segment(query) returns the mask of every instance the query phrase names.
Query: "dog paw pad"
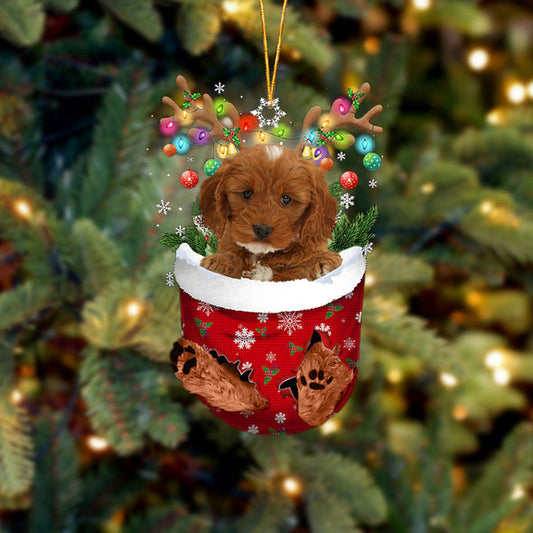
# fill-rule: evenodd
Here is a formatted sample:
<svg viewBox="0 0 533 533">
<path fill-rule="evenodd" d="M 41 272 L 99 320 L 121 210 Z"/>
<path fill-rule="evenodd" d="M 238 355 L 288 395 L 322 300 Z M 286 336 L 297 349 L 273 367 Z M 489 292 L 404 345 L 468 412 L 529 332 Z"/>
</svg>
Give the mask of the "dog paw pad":
<svg viewBox="0 0 533 533">
<path fill-rule="evenodd" d="M 183 368 L 183 374 L 188 375 L 192 369 L 193 368 L 197 365 L 197 359 L 195 358 L 190 358 L 184 363 Z"/>
</svg>

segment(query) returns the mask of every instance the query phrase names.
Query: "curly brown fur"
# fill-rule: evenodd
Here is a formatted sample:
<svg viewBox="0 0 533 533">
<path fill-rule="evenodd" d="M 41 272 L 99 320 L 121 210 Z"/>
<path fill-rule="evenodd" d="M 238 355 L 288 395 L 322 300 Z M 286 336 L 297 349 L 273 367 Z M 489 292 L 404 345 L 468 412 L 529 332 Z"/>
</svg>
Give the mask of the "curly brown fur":
<svg viewBox="0 0 533 533">
<path fill-rule="evenodd" d="M 315 426 L 322 424 L 332 415 L 344 389 L 353 378 L 353 373 L 337 356 L 338 346 L 333 351 L 326 348 L 323 344 L 319 334 L 315 330 L 309 347 L 296 375 L 296 379 L 298 391 L 298 414 L 308 425 Z"/>
<path fill-rule="evenodd" d="M 337 215 L 337 202 L 328 189 L 323 170 L 312 162 L 301 158 L 295 151 L 276 145 L 261 145 L 242 149 L 235 157 L 225 160 L 216 173 L 202 183 L 200 195 L 200 203 L 205 223 L 219 238 L 218 252 L 201 260 L 201 267 L 235 278 L 248 277 L 265 281 L 280 281 L 304 278 L 313 280 L 339 267 L 342 261 L 339 255 L 326 249 Z M 257 234 L 261 227 L 267 231 L 268 235 Z M 243 196 L 244 191 L 252 191 L 248 199 Z M 282 203 L 284 196 L 291 199 L 287 204 Z"/>
<path fill-rule="evenodd" d="M 202 396 L 210 406 L 219 408 L 227 411 L 258 410 L 266 408 L 269 402 L 260 396 L 253 383 L 249 381 L 250 370 L 241 375 L 236 364 L 229 362 L 224 356 L 220 356 L 214 351 L 210 353 L 194 342 L 183 338 L 174 343 L 170 356 L 172 367 L 175 374 L 189 392 Z"/>
</svg>

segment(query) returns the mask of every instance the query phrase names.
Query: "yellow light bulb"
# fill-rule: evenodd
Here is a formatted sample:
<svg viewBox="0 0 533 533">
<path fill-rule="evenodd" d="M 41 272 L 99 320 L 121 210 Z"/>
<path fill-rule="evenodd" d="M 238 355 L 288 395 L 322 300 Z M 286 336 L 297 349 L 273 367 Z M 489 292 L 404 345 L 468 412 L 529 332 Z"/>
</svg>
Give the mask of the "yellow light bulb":
<svg viewBox="0 0 533 533">
<path fill-rule="evenodd" d="M 265 142 L 266 136 L 266 134 L 262 131 L 259 133 L 259 137 L 261 142 Z"/>
<path fill-rule="evenodd" d="M 435 190 L 435 186 L 434 184 L 430 182 L 425 182 L 427 183 L 422 184 L 420 188 L 421 192 L 424 194 L 432 194 Z"/>
<path fill-rule="evenodd" d="M 450 373 L 444 372 L 440 374 L 440 380 L 443 385 L 448 388 L 453 388 L 457 386 L 458 384 L 458 380 L 456 376 Z"/>
<path fill-rule="evenodd" d="M 507 88 L 506 94 L 509 101 L 514 104 L 518 104 L 523 103 L 526 97 L 526 88 L 523 83 L 517 82 L 512 82 Z"/>
<path fill-rule="evenodd" d="M 519 484 L 514 486 L 512 492 L 510 496 L 511 499 L 516 501 L 517 500 L 524 498 L 526 496 L 526 492 L 523 486 Z"/>
<path fill-rule="evenodd" d="M 28 219 L 30 218 L 32 214 L 32 210 L 31 206 L 27 201 L 23 199 L 19 199 L 14 202 L 14 207 L 15 211 L 20 217 L 24 219 Z"/>
<path fill-rule="evenodd" d="M 486 68 L 489 62 L 489 54 L 486 49 L 482 48 L 475 48 L 469 52 L 467 59 L 468 64 L 470 68 L 476 71 L 480 71 Z"/>
<path fill-rule="evenodd" d="M 496 368 L 493 373 L 493 379 L 495 383 L 501 386 L 507 386 L 510 381 L 511 377 L 510 373 L 507 369 L 503 368 Z"/>
<path fill-rule="evenodd" d="M 403 376 L 402 372 L 398 369 L 391 369 L 387 374 L 387 380 L 392 383 L 395 384 L 402 382 Z"/>
<path fill-rule="evenodd" d="M 312 156 L 312 151 L 310 146 L 308 145 L 307 144 L 304 148 L 302 155 L 303 158 L 306 159 L 310 159 Z"/>
<path fill-rule="evenodd" d="M 480 210 L 483 214 L 487 214 L 491 212 L 494 208 L 495 207 L 493 202 L 488 200 L 484 201 L 480 204 Z"/>
<path fill-rule="evenodd" d="M 142 303 L 136 300 L 130 300 L 130 301 L 126 303 L 125 310 L 127 315 L 132 318 L 136 318 L 137 317 L 142 313 L 143 307 Z"/>
<path fill-rule="evenodd" d="M 502 112 L 498 109 L 494 109 L 487 114 L 486 119 L 487 122 L 492 125 L 498 125 L 502 123 L 503 121 L 503 117 Z"/>
<path fill-rule="evenodd" d="M 237 154 L 237 150 L 236 146 L 232 143 L 230 143 L 228 147 L 228 155 L 235 155 Z"/>
<path fill-rule="evenodd" d="M 493 349 L 487 353 L 484 360 L 485 364 L 488 368 L 494 369 L 499 367 L 503 364 L 504 358 L 504 352 L 499 349 Z"/>
<path fill-rule="evenodd" d="M 328 435 L 334 433 L 339 430 L 340 425 L 337 419 L 328 419 L 324 424 L 320 426 L 320 430 L 323 435 Z"/>
<path fill-rule="evenodd" d="M 412 0 L 412 4 L 415 9 L 422 11 L 427 10 L 431 7 L 433 1 L 429 0 Z"/>
<path fill-rule="evenodd" d="M 109 447 L 109 443 L 108 442 L 105 438 L 93 435 L 87 438 L 87 444 L 90 449 L 97 452 L 99 451 L 103 451 Z"/>
<path fill-rule="evenodd" d="M 186 110 L 183 110 L 182 112 L 182 116 L 184 120 L 186 120 L 188 116 L 188 114 Z"/>
<path fill-rule="evenodd" d="M 22 393 L 17 389 L 15 389 L 11 392 L 10 399 L 11 403 L 15 405 L 17 405 L 22 401 L 23 397 Z"/>
<path fill-rule="evenodd" d="M 299 480 L 294 477 L 290 476 L 283 479 L 282 487 L 285 493 L 290 496 L 298 496 L 301 492 L 301 484 Z"/>
</svg>

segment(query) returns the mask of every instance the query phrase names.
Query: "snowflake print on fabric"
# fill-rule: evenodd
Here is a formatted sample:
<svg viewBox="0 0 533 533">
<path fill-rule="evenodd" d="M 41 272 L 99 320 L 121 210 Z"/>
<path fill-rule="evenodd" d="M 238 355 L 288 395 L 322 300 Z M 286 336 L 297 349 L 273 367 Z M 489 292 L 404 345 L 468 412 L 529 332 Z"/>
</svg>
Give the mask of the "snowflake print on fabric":
<svg viewBox="0 0 533 533">
<path fill-rule="evenodd" d="M 331 331 L 331 327 L 328 325 L 324 323 L 320 323 L 322 324 L 315 326 L 315 330 L 321 331 L 326 333 L 329 335 Z"/>
<path fill-rule="evenodd" d="M 269 317 L 268 313 L 259 313 L 257 316 L 257 318 L 258 322 L 262 323 L 266 323 L 267 322 Z"/>
<path fill-rule="evenodd" d="M 156 204 L 156 206 L 158 209 L 158 213 L 162 213 L 163 215 L 167 215 L 167 214 L 172 208 L 170 207 L 170 203 L 169 201 L 165 201 L 161 199 L 160 203 Z"/>
<path fill-rule="evenodd" d="M 272 353 L 274 352 L 269 352 L 266 356 L 267 361 L 271 363 L 275 361 L 276 359 L 276 354 Z"/>
<path fill-rule="evenodd" d="M 257 425 L 253 424 L 249 426 L 247 432 L 253 434 L 257 434 L 259 433 L 259 429 Z"/>
<path fill-rule="evenodd" d="M 363 254 L 366 255 L 372 252 L 373 250 L 373 244 L 372 242 L 368 242 L 363 248 Z"/>
<path fill-rule="evenodd" d="M 286 414 L 282 412 L 278 412 L 275 416 L 275 419 L 277 423 L 281 424 L 285 422 L 286 420 Z"/>
<path fill-rule="evenodd" d="M 346 193 L 341 196 L 339 203 L 344 209 L 348 209 L 350 207 L 355 205 L 354 198 L 354 196 L 347 193 Z"/>
<path fill-rule="evenodd" d="M 244 411 L 240 411 L 240 415 L 241 415 L 247 418 L 255 414 L 254 411 L 248 410 L 242 410 Z"/>
<path fill-rule="evenodd" d="M 345 298 L 350 299 L 353 297 L 354 293 L 353 289 L 352 291 L 345 295 Z"/>
<path fill-rule="evenodd" d="M 209 304 L 205 302 L 199 301 L 199 302 L 196 309 L 199 311 L 204 312 L 208 317 L 213 312 L 217 310 L 218 310 L 218 308 Z"/>
<path fill-rule="evenodd" d="M 278 328 L 286 332 L 290 337 L 293 332 L 304 328 L 301 323 L 303 313 L 291 312 L 283 312 L 278 314 Z"/>
<path fill-rule="evenodd" d="M 344 348 L 348 350 L 351 350 L 355 348 L 356 346 L 356 342 L 352 339 L 349 336 L 348 338 L 344 340 L 343 345 Z"/>
<path fill-rule="evenodd" d="M 362 319 L 362 312 L 358 312 L 355 317 L 356 321 L 360 323 Z"/>
<path fill-rule="evenodd" d="M 172 272 L 168 272 L 167 274 L 166 272 L 166 285 L 170 287 L 173 287 L 174 285 L 174 276 Z"/>
<path fill-rule="evenodd" d="M 242 370 L 244 371 L 249 369 L 252 368 L 252 363 L 247 361 L 242 366 Z"/>
<path fill-rule="evenodd" d="M 237 330 L 234 335 L 234 343 L 238 345 L 239 349 L 244 349 L 242 348 L 250 349 L 255 342 L 254 332 L 246 328 L 241 325 L 239 325 Z"/>
</svg>

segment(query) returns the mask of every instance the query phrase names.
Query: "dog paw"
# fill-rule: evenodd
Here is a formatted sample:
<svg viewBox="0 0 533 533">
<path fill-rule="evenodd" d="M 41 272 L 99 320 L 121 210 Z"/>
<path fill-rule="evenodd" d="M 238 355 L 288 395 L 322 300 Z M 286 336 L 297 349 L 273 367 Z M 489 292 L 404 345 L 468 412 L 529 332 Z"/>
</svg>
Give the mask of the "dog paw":
<svg viewBox="0 0 533 533">
<path fill-rule="evenodd" d="M 259 410 L 267 408 L 270 403 L 260 395 L 255 386 L 250 380 L 251 369 L 241 374 L 238 369 L 238 363 L 230 363 L 225 356 L 221 356 L 215 351 L 208 352 L 195 342 L 183 338 L 175 342 L 170 355 L 172 369 L 177 377 L 189 392 L 202 396 L 210 406 L 230 411 L 251 410 Z"/>
<path fill-rule="evenodd" d="M 302 386 L 307 386 L 311 389 L 316 390 L 323 390 L 328 385 L 332 383 L 334 376 L 326 377 L 323 370 L 312 369 L 309 373 L 307 380 L 304 375 L 300 375 L 300 381 Z"/>
<path fill-rule="evenodd" d="M 200 263 L 202 267 L 222 275 L 235 278 L 240 278 L 242 273 L 243 265 L 241 258 L 232 253 L 226 252 L 219 252 L 203 258 Z"/>
<path fill-rule="evenodd" d="M 319 278 L 341 266 L 342 262 L 342 258 L 337 253 L 328 251 L 316 256 L 308 269 L 308 279 L 313 280 Z"/>
</svg>

